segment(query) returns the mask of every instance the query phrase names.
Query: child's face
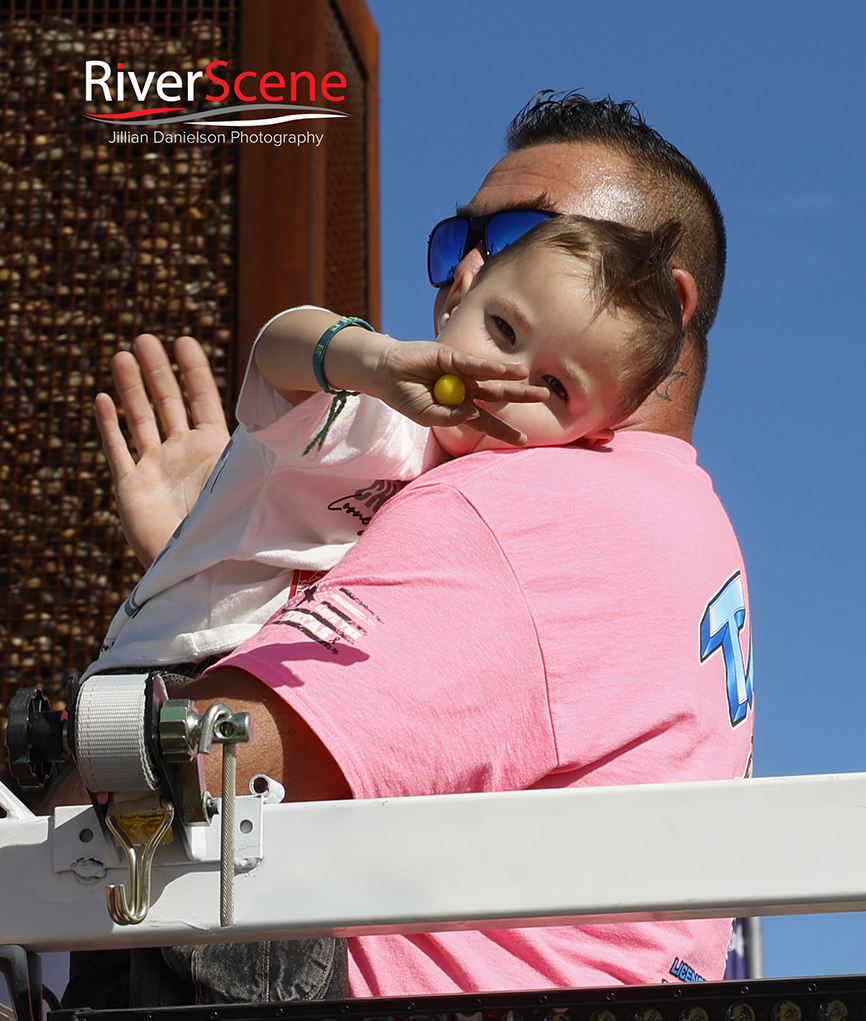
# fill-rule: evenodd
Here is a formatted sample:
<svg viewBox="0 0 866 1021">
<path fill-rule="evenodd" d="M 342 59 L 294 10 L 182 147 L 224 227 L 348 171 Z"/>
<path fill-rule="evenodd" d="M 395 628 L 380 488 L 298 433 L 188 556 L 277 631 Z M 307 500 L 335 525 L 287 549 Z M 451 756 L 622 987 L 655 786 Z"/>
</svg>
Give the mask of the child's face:
<svg viewBox="0 0 866 1021">
<path fill-rule="evenodd" d="M 437 340 L 475 356 L 525 364 L 531 383 L 548 386 L 552 396 L 544 403 L 485 403 L 484 407 L 497 417 L 527 433 L 529 446 L 564 445 L 584 437 L 595 441 L 609 437 L 609 428 L 616 420 L 617 396 L 628 361 L 634 322 L 606 311 L 593 318 L 596 309 L 589 290 L 589 270 L 581 260 L 554 249 L 534 247 L 521 256 L 492 267 L 464 297 L 442 328 Z M 450 427 L 434 427 L 433 432 L 440 445 L 453 456 L 509 446 L 465 425 Z"/>
</svg>

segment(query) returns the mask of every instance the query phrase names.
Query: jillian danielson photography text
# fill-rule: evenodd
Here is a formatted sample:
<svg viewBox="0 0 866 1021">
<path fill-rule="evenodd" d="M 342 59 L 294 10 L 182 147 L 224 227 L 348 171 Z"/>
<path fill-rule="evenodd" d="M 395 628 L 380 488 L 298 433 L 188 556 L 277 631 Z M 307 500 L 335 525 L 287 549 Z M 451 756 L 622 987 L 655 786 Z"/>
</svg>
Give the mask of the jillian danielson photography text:
<svg viewBox="0 0 866 1021">
<path fill-rule="evenodd" d="M 208 133 L 204 132 L 179 132 L 172 133 L 154 130 L 150 133 L 125 130 L 116 130 L 108 140 L 109 144 L 144 143 L 188 143 L 209 144 L 244 143 L 263 144 L 275 146 L 292 145 L 321 145 L 325 135 L 312 132 L 290 133 L 277 133 L 233 130 L 229 133 L 221 132 Z"/>
</svg>

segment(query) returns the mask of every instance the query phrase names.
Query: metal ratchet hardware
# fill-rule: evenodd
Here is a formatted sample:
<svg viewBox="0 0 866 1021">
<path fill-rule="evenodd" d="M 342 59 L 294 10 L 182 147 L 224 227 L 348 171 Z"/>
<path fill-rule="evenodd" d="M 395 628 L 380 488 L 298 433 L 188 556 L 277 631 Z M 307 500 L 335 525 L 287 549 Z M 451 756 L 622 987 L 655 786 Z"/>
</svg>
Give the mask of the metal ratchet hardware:
<svg viewBox="0 0 866 1021">
<path fill-rule="evenodd" d="M 208 753 L 214 740 L 222 743 L 222 798 L 220 876 L 220 924 L 225 927 L 234 923 L 235 820 L 237 771 L 236 744 L 250 741 L 250 714 L 232 714 L 231 708 L 223 703 L 214 703 L 206 710 L 202 719 L 199 741 L 199 752 Z"/>
<path fill-rule="evenodd" d="M 175 819 L 185 826 L 208 825 L 219 810 L 205 786 L 202 755 L 209 754 L 215 743 L 223 748 L 220 866 L 220 917 L 223 927 L 234 923 L 236 745 L 253 740 L 252 719 L 248 713 L 234 713 L 228 705 L 215 702 L 199 715 L 189 699 L 170 699 L 158 672 L 149 673 L 145 682 L 145 709 L 141 725 L 141 745 L 156 776 L 156 790 L 133 794 L 122 790 L 91 794 L 98 817 L 125 855 L 129 869 L 129 895 L 123 886 L 113 885 L 105 888 L 110 917 L 119 925 L 139 924 L 146 916 L 150 905 L 151 870 L 157 847 L 169 837 Z M 52 777 L 49 764 L 76 757 L 74 718 L 76 704 L 81 688 L 70 685 L 69 712 L 50 712 L 40 688 L 20 689 L 10 707 L 10 749 L 16 777 L 23 787 L 41 787 Z M 101 679 L 97 674 L 84 682 L 85 686 Z M 141 683 L 144 674 L 129 678 Z"/>
</svg>

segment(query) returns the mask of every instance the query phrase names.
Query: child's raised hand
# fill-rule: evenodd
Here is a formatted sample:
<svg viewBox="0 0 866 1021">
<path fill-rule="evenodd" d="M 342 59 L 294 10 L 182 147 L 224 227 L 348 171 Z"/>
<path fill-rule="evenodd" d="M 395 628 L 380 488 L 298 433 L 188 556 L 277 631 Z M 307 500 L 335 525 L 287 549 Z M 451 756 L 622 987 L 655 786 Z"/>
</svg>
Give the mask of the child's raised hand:
<svg viewBox="0 0 866 1021">
<path fill-rule="evenodd" d="M 163 345 L 154 335 L 142 335 L 135 339 L 133 352 L 119 352 L 112 360 L 112 374 L 132 439 L 130 445 L 120 429 L 117 406 L 107 393 L 97 395 L 95 410 L 104 450 L 114 480 L 116 505 L 127 540 L 145 567 L 150 565 L 197 499 L 229 438 L 224 411 L 206 353 L 192 337 L 180 337 L 173 348 L 186 393 L 181 389 Z"/>
<path fill-rule="evenodd" d="M 431 426 L 453 426 L 467 423 L 476 429 L 511 444 L 522 445 L 527 441 L 524 434 L 503 422 L 477 403 L 529 403 L 547 401 L 551 394 L 547 388 L 526 382 L 527 370 L 518 363 L 478 358 L 437 342 L 416 341 L 404 342 L 395 341 L 381 352 L 376 373 L 375 395 L 396 410 L 422 425 Z M 440 403 L 434 393 L 435 384 L 444 374 L 460 377 L 465 387 L 465 399 L 455 407 Z"/>
</svg>

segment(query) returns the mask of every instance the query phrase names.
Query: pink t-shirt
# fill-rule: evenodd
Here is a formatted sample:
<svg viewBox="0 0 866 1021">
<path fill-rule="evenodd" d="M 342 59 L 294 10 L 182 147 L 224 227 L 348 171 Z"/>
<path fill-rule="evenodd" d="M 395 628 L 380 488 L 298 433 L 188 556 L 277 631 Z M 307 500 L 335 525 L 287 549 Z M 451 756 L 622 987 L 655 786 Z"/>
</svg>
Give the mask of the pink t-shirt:
<svg viewBox="0 0 866 1021">
<path fill-rule="evenodd" d="M 224 661 L 243 668 L 273 687 L 313 729 L 334 756 L 357 798 L 737 778 L 747 773 L 752 739 L 750 628 L 743 562 L 732 528 L 690 445 L 670 437 L 632 432 L 618 435 L 611 449 L 549 448 L 481 452 L 442 465 L 412 483 L 382 508 L 355 549 L 317 587 L 290 601 L 257 636 Z M 722 978 L 730 925 L 723 920 L 364 937 L 349 940 L 352 995 L 389 995 L 657 982 Z"/>
</svg>

